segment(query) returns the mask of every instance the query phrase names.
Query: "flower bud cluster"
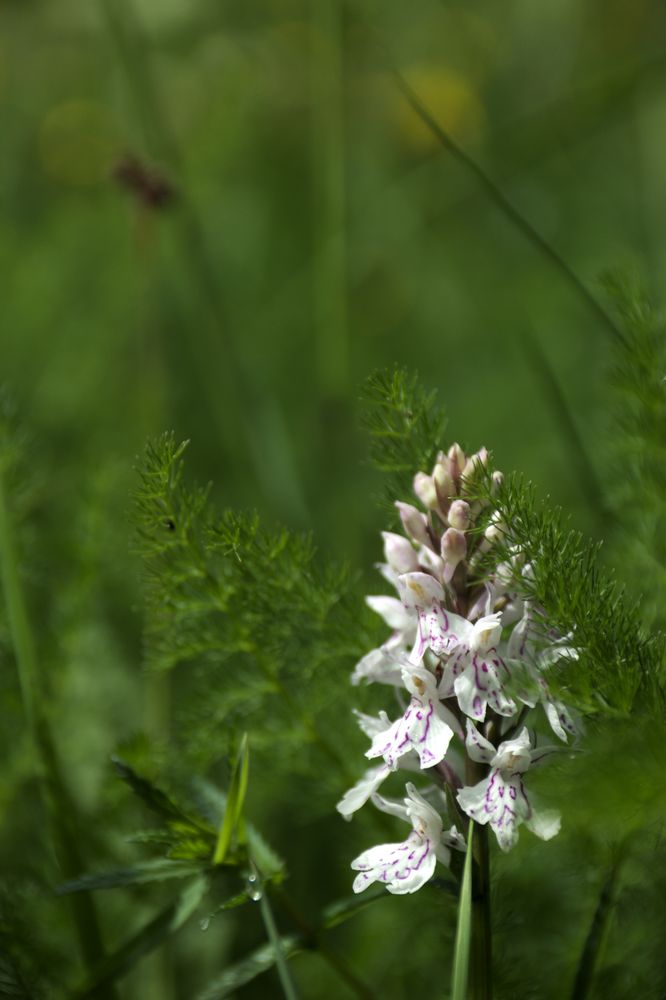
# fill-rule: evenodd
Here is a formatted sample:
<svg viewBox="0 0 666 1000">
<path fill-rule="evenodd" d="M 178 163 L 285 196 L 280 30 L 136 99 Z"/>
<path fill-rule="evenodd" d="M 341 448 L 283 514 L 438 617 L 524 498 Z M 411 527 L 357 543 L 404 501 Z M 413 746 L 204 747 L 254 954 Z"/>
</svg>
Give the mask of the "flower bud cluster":
<svg viewBox="0 0 666 1000">
<path fill-rule="evenodd" d="M 546 840 L 559 830 L 559 817 L 551 812 L 537 810 L 524 785 L 524 773 L 546 755 L 543 749 L 536 750 L 523 723 L 526 712 L 540 704 L 554 733 L 564 742 L 577 731 L 567 706 L 552 698 L 545 674 L 556 660 L 578 656 L 566 638 L 553 638 L 546 650 L 538 643 L 533 610 L 515 591 L 516 574 L 530 574 L 521 552 L 500 546 L 508 531 L 498 512 L 488 513 L 488 503 L 501 485 L 502 473 L 489 471 L 489 454 L 485 448 L 468 457 L 457 443 L 445 452 L 439 452 L 432 473 L 417 472 L 412 483 L 419 506 L 398 500 L 396 505 L 405 535 L 382 532 L 385 562 L 378 567 L 398 596 L 370 596 L 366 600 L 392 631 L 384 643 L 361 658 L 351 678 L 354 684 L 378 683 L 397 689 L 405 711 L 392 720 L 384 711 L 376 718 L 357 713 L 359 724 L 371 742 L 365 756 L 375 763 L 337 805 L 347 820 L 370 799 L 376 807 L 411 823 L 412 830 L 405 841 L 373 847 L 354 860 L 356 892 L 379 880 L 393 893 L 415 892 L 432 876 L 437 860 L 448 865 L 452 850 L 465 851 L 465 833 L 470 821 L 491 826 L 503 851 L 515 845 L 521 823 Z M 403 801 L 384 799 L 377 789 L 398 768 L 425 776 L 429 787 L 421 791 L 410 781 Z M 474 571 L 482 554 L 493 571 L 480 581 Z"/>
</svg>

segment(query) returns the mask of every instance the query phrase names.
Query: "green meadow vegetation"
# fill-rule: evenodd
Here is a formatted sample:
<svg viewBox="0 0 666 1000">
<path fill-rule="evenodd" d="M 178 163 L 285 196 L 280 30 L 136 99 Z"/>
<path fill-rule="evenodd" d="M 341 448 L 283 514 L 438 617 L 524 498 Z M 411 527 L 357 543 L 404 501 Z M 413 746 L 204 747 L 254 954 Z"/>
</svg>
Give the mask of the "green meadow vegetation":
<svg viewBox="0 0 666 1000">
<path fill-rule="evenodd" d="M 538 1000 L 666 997 L 664 627 L 666 620 L 666 363 L 662 311 L 666 273 L 666 9 L 656 0 L 462 2 L 370 0 L 161 0 L 5 0 L 0 9 L 0 271 L 3 277 L 0 389 L 0 998 L 135 1000 L 406 998 L 423 988 L 429 996 Z M 387 639 L 386 626 L 363 598 L 383 593 L 381 531 L 403 531 L 395 500 L 418 505 L 412 483 L 456 440 L 468 456 L 485 446 L 506 477 L 499 492 L 483 476 L 459 495 L 478 505 L 479 533 L 496 507 L 503 526 L 499 547 L 472 565 L 472 582 L 487 580 L 518 551 L 535 571 L 511 578 L 518 599 L 537 607 L 555 644 L 570 641 L 578 652 L 558 669 L 551 688 L 575 713 L 581 734 L 528 779 L 530 790 L 561 813 L 561 832 L 546 844 L 526 831 L 508 854 L 474 822 L 474 858 L 456 857 L 417 892 L 397 896 L 378 884 L 355 894 L 350 862 L 369 848 L 406 835 L 398 820 L 367 804 L 348 824 L 335 806 L 364 773 L 367 742 L 353 714 L 397 710 L 384 685 L 350 684 L 356 662 Z M 481 947 L 475 907 L 481 855 L 490 842 L 488 910 L 493 959 Z M 382 793 L 400 799 L 404 785 L 391 774 Z M 538 739 L 557 743 L 539 718 Z"/>
</svg>

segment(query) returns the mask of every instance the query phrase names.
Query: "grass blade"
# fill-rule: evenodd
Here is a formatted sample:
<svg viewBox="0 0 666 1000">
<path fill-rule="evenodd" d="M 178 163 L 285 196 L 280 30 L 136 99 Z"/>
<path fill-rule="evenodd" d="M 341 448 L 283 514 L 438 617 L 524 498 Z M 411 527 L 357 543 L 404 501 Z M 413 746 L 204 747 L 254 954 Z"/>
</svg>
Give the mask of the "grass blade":
<svg viewBox="0 0 666 1000">
<path fill-rule="evenodd" d="M 223 862 L 235 832 L 239 829 L 248 782 L 249 762 L 249 749 L 247 732 L 242 738 L 230 785 L 227 802 L 214 853 L 213 863 L 217 865 Z"/>
<path fill-rule="evenodd" d="M 470 820 L 467 842 L 467 849 L 460 892 L 453 964 L 451 1000 L 467 1000 L 467 984 L 468 980 L 471 937 L 472 901 L 473 834 L 474 824 Z"/>
</svg>

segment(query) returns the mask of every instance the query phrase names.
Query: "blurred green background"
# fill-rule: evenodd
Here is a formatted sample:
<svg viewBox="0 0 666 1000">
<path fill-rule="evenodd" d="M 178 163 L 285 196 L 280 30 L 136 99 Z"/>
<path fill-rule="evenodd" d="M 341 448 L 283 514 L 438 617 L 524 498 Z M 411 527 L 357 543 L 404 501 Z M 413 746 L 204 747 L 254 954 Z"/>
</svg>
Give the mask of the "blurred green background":
<svg viewBox="0 0 666 1000">
<path fill-rule="evenodd" d="M 453 159 L 406 101 L 394 73 L 399 70 L 426 107 L 602 302 L 596 278 L 610 264 L 635 269 L 657 290 L 666 272 L 666 7 L 658 0 L 511 0 L 495 3 L 304 0 L 88 0 L 3 0 L 0 4 L 0 263 L 3 323 L 0 372 L 28 433 L 24 540 L 26 577 L 58 746 L 93 832 L 88 849 L 91 867 L 106 867 L 137 854 L 121 837 L 131 831 L 133 806 L 109 774 L 109 754 L 149 735 L 168 757 L 169 721 L 154 680 L 141 673 L 141 569 L 131 552 L 130 502 L 134 457 L 165 428 L 190 441 L 188 476 L 212 483 L 215 503 L 257 509 L 265 520 L 313 530 L 320 550 L 361 568 L 372 590 L 383 515 L 373 500 L 382 486 L 366 462 L 367 444 L 359 425 L 358 388 L 372 370 L 399 363 L 417 371 L 447 406 L 451 440 L 493 449 L 499 468 L 521 470 L 592 535 L 601 530 L 561 416 L 563 401 L 592 459 L 603 466 L 610 332 L 574 283 L 498 208 L 471 171 Z M 3 634 L 4 770 L 0 783 L 9 911 L 33 927 L 41 912 L 39 974 L 61 985 L 71 944 L 59 921 L 61 903 L 43 899 L 41 886 L 57 880 L 44 834 L 6 629 Z M 300 789 L 285 782 L 269 801 L 259 776 L 254 808 L 267 819 L 307 907 L 349 892 L 348 862 L 374 835 L 372 825 L 347 827 L 332 812 L 337 794 L 296 816 Z M 175 957 L 153 956 L 125 982 L 126 997 L 191 997 L 242 943 L 222 920 L 204 936 L 196 927 Z M 342 940 L 386 997 L 408 996 L 412 982 L 393 954 L 405 924 L 431 921 L 441 903 L 419 899 L 378 903 L 357 937 Z M 341 987 L 309 957 L 299 964 L 306 997 L 337 996 Z M 126 901 L 104 896 L 108 935 L 117 939 L 127 919 Z M 600 879 L 591 859 L 590 896 L 571 939 L 583 935 Z M 425 944 L 410 938 L 411 965 L 433 962 Z M 272 980 L 242 995 L 276 996 Z M 355 736 L 350 761 L 362 769 L 361 742 Z M 445 941 L 440 941 L 442 983 L 448 976 Z M 145 917 L 150 907 L 139 895 L 134 913 Z M 552 848 L 529 844 L 536 858 Z"/>
</svg>

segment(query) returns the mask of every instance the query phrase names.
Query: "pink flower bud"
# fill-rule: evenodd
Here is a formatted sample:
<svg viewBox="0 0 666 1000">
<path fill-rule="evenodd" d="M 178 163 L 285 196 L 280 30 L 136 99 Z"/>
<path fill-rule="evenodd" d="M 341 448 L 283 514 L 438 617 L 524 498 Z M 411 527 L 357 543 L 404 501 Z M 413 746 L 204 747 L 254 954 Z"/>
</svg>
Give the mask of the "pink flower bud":
<svg viewBox="0 0 666 1000">
<path fill-rule="evenodd" d="M 473 482 L 475 475 L 483 469 L 487 465 L 489 456 L 486 448 L 482 447 L 478 452 L 473 455 L 468 459 L 463 471 L 461 479 L 461 490 L 464 491 Z"/>
<path fill-rule="evenodd" d="M 455 483 L 459 482 L 461 475 L 466 463 L 465 455 L 459 444 L 455 443 L 450 447 L 448 454 L 448 462 L 450 475 Z"/>
<path fill-rule="evenodd" d="M 466 531 L 469 527 L 471 519 L 471 511 L 470 506 L 466 501 L 459 499 L 453 501 L 448 512 L 448 520 L 451 527 L 460 531 Z"/>
<path fill-rule="evenodd" d="M 445 582 L 449 582 L 456 568 L 465 557 L 467 548 L 465 536 L 462 532 L 454 528 L 449 528 L 442 537 L 441 546 L 442 557 L 445 563 L 444 578 Z"/>
<path fill-rule="evenodd" d="M 436 509 L 438 506 L 438 500 L 436 488 L 432 477 L 423 472 L 418 472 L 415 476 L 413 482 L 413 489 L 415 494 L 427 509 Z"/>
<path fill-rule="evenodd" d="M 502 472 L 497 470 L 492 473 L 492 480 L 491 489 L 493 494 L 496 494 L 499 490 L 504 480 L 504 476 Z"/>
<path fill-rule="evenodd" d="M 392 532 L 382 532 L 384 543 L 384 552 L 386 561 L 393 572 L 399 575 L 404 573 L 417 571 L 419 567 L 418 557 L 410 542 L 405 538 Z"/>
<path fill-rule="evenodd" d="M 456 495 L 457 489 L 448 467 L 448 459 L 444 465 L 444 462 L 438 461 L 433 470 L 433 479 L 440 507 L 443 511 L 447 511 L 452 497 Z"/>
<path fill-rule="evenodd" d="M 401 520 L 406 533 L 412 540 L 419 544 L 430 546 L 430 540 L 427 528 L 427 518 L 413 506 L 396 500 L 395 505 L 398 509 Z"/>
</svg>

